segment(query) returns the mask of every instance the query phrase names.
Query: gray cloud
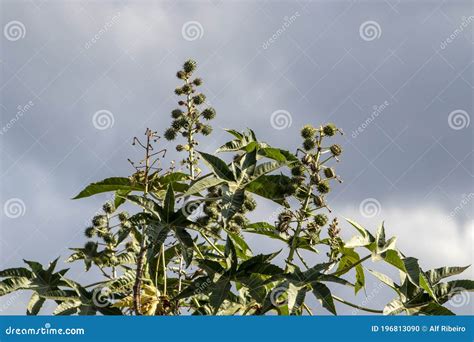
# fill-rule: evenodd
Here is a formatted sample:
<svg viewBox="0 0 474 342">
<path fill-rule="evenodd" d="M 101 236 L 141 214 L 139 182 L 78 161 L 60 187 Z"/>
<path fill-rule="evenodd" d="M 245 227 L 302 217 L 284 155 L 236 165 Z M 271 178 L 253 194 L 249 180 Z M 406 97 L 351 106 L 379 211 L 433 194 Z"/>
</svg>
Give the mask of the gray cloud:
<svg viewBox="0 0 474 342">
<path fill-rule="evenodd" d="M 468 0 L 452 3 L 403 1 L 397 4 L 386 2 L 234 2 L 212 1 L 186 2 L 66 2 L 33 0 L 29 2 L 5 1 L 1 2 L 1 128 L 1 204 L 12 198 L 20 198 L 26 205 L 25 215 L 15 219 L 0 214 L 0 268 L 16 265 L 24 258 L 46 261 L 67 253 L 65 247 L 82 244 L 84 221 L 95 213 L 105 197 L 76 201 L 69 199 L 89 182 L 115 175 L 127 175 L 132 171 L 125 159 L 139 157 L 129 143 L 133 135 L 142 135 L 146 126 L 162 131 L 169 125 L 169 113 L 176 105 L 173 90 L 178 83 L 174 75 L 183 60 L 191 56 L 199 62 L 199 74 L 205 79 L 205 92 L 218 113 L 213 137 L 203 139 L 201 149 L 212 151 L 229 138 L 219 128 L 254 128 L 258 136 L 272 144 L 293 150 L 299 145 L 299 128 L 306 123 L 317 124 L 332 121 L 345 130 L 346 135 L 338 141 L 345 149 L 338 171 L 346 182 L 335 189 L 332 199 L 338 215 L 354 215 L 374 228 L 384 219 L 390 220 L 389 233 L 402 236 L 400 242 L 429 263 L 442 262 L 446 258 L 455 263 L 469 262 L 473 256 L 464 250 L 433 254 L 431 245 L 445 242 L 454 248 L 464 239 L 463 249 L 472 248 L 472 202 L 463 205 L 448 225 L 437 225 L 427 244 L 415 249 L 405 232 L 420 226 L 427 235 L 435 217 L 445 217 L 458 208 L 464 196 L 473 192 L 472 126 L 454 130 L 448 123 L 448 115 L 457 110 L 466 111 L 468 120 L 472 117 L 473 61 L 472 55 L 473 25 L 472 20 L 459 34 L 459 27 L 474 14 Z M 366 220 L 358 214 L 359 203 L 367 198 L 376 198 L 385 209 L 376 217 Z M 270 117 L 277 109 L 291 113 L 291 126 L 280 131 L 271 127 Z M 114 125 L 102 131 L 93 127 L 93 115 L 100 110 L 111 111 Z M 202 24 L 202 37 L 192 41 L 182 38 L 182 26 L 191 20 Z M 25 37 L 14 41 L 2 32 L 10 21 L 20 21 L 25 28 Z M 376 21 L 375 40 L 370 36 L 361 37 L 360 26 L 367 21 Z M 25 305 L 19 302 L 9 306 L 8 312 L 19 313 Z"/>
</svg>

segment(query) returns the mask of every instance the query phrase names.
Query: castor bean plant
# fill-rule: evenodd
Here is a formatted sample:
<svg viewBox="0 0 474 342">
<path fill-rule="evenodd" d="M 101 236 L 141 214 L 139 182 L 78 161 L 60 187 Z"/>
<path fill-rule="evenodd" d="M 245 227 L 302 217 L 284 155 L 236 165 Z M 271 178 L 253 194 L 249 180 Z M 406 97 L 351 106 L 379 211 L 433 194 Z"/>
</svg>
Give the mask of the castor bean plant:
<svg viewBox="0 0 474 342">
<path fill-rule="evenodd" d="M 196 62 L 189 59 L 176 74 L 180 84 L 174 91 L 179 99 L 177 108 L 171 111 L 171 122 L 168 128 L 160 128 L 160 132 L 147 129 L 142 140 L 134 137 L 133 144 L 143 150 L 143 160 L 130 162 L 134 170 L 130 177 L 112 177 L 89 185 L 74 198 L 79 199 L 107 192 L 113 194 L 113 200 L 106 202 L 85 230 L 88 241 L 84 246 L 73 246 L 66 262 L 82 263 L 87 271 L 96 269 L 103 278 L 91 284 L 80 284 L 69 277 L 66 269 L 57 270 L 58 258 L 46 266 L 34 261 L 25 261 L 26 266 L 0 271 L 0 297 L 19 291 L 31 291 L 31 298 L 26 310 L 27 315 L 38 315 L 47 300 L 55 303 L 54 315 L 259 315 L 272 314 L 285 315 L 322 314 L 324 309 L 336 316 L 335 301 L 369 313 L 423 315 L 453 315 L 443 304 L 462 291 L 473 291 L 473 280 L 444 281 L 448 277 L 462 273 L 468 267 L 444 267 L 423 271 L 416 258 L 405 255 L 396 245 L 396 237 L 387 238 L 383 223 L 376 232 L 371 232 L 352 220 L 334 217 L 329 204 L 331 189 L 342 181 L 334 166 L 343 156 L 344 149 L 337 142 L 342 130 L 333 123 L 309 124 L 301 128 L 301 140 L 294 152 L 272 146 L 259 139 L 251 129 L 243 132 L 227 129 L 231 140 L 225 143 L 216 151 L 207 151 L 198 145 L 199 137 L 213 133 L 211 123 L 217 114 L 215 109 L 207 105 L 206 96 L 198 90 L 204 81 L 195 76 Z M 334 285 L 351 287 L 356 294 L 365 287 L 366 277 L 374 277 L 393 291 L 394 298 L 382 308 L 363 307 L 334 294 Z M 279 206 L 279 212 L 271 219 L 253 223 L 248 213 L 259 210 L 256 204 L 268 200 Z M 268 246 L 283 245 L 287 247 L 269 254 L 254 254 L 249 239 L 254 233 L 269 241 Z M 164 168 L 165 140 L 179 142 L 175 147 L 183 159 Z M 386 263 L 385 269 L 394 268 L 400 275 L 400 279 L 393 280 L 387 275 L 365 268 L 368 262 Z M 341 230 L 353 230 L 354 236 L 345 242 L 341 236 Z M 321 303 L 322 309 L 309 305 L 312 296 Z M 128 213 L 120 209 L 126 202 L 135 209 Z"/>
</svg>

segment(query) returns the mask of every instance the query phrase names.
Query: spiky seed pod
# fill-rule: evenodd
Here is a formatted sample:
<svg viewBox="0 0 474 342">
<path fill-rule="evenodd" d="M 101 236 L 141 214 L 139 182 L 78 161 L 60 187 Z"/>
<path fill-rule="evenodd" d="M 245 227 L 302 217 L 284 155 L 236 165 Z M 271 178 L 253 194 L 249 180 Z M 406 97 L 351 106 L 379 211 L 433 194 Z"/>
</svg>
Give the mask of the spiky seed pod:
<svg viewBox="0 0 474 342">
<path fill-rule="evenodd" d="M 202 130 L 201 128 L 201 133 L 205 136 L 207 136 L 212 133 L 212 127 L 209 125 L 203 125 Z"/>
<path fill-rule="evenodd" d="M 208 215 L 210 219 L 217 220 L 219 216 L 219 212 L 217 208 L 213 207 L 206 206 L 204 210 L 205 210 L 206 215 Z"/>
<path fill-rule="evenodd" d="M 194 104 L 199 105 L 204 103 L 206 99 L 205 95 L 201 93 L 197 95 L 192 98 Z"/>
<path fill-rule="evenodd" d="M 285 190 L 285 194 L 289 196 L 294 195 L 297 191 L 299 186 L 297 185 L 299 184 L 290 183 L 286 185 Z"/>
<path fill-rule="evenodd" d="M 321 182 L 317 184 L 317 189 L 319 193 L 325 194 L 329 192 L 330 191 L 330 187 L 328 182 L 324 181 Z"/>
<path fill-rule="evenodd" d="M 321 180 L 321 178 L 319 174 L 315 173 L 316 174 L 311 175 L 311 182 L 314 184 L 318 184 Z"/>
<path fill-rule="evenodd" d="M 192 73 L 196 68 L 197 64 L 194 60 L 190 59 L 186 61 L 183 66 L 183 70 L 187 73 Z"/>
<path fill-rule="evenodd" d="M 187 103 L 184 101 L 180 100 L 179 102 L 178 100 L 178 104 L 182 106 L 183 106 Z"/>
<path fill-rule="evenodd" d="M 183 90 L 181 89 L 183 88 L 176 88 L 174 92 L 175 92 L 176 95 L 180 96 L 184 94 Z"/>
<path fill-rule="evenodd" d="M 307 151 L 308 151 L 312 150 L 315 146 L 315 141 L 312 139 L 305 139 L 303 143 L 303 148 Z"/>
<path fill-rule="evenodd" d="M 240 226 L 232 224 L 230 226 L 229 224 L 229 229 L 232 233 L 236 234 L 240 234 L 241 230 Z"/>
<path fill-rule="evenodd" d="M 244 216 L 239 214 L 235 214 L 232 220 L 236 225 L 241 226 L 245 225 L 246 220 Z"/>
<path fill-rule="evenodd" d="M 180 144 L 176 146 L 176 150 L 179 152 L 183 151 L 184 150 L 184 146 Z"/>
<path fill-rule="evenodd" d="M 179 79 L 183 79 L 183 81 L 186 77 L 186 73 L 183 71 L 181 70 L 177 72 L 176 77 Z"/>
<path fill-rule="evenodd" d="M 176 137 L 176 130 L 172 129 L 174 128 L 170 128 L 165 131 L 164 136 L 168 141 L 171 141 L 175 139 Z"/>
<path fill-rule="evenodd" d="M 291 184 L 294 185 L 298 186 L 302 185 L 305 180 L 305 177 L 303 176 L 295 176 L 297 177 L 292 177 L 290 180 Z"/>
<path fill-rule="evenodd" d="M 134 241 L 129 241 L 125 244 L 125 248 L 126 248 L 128 252 L 133 252 L 137 250 L 138 250 L 139 245 L 133 242 Z"/>
<path fill-rule="evenodd" d="M 328 217 L 324 214 L 319 214 L 314 217 L 314 221 L 318 226 L 322 227 L 327 224 L 328 220 Z"/>
<path fill-rule="evenodd" d="M 255 200 L 252 198 L 246 198 L 244 201 L 244 206 L 248 211 L 252 211 L 256 209 L 257 204 Z"/>
<path fill-rule="evenodd" d="M 104 212 L 108 214 L 112 214 L 115 210 L 115 208 L 113 204 L 114 203 L 108 202 L 104 203 L 104 204 L 102 208 Z"/>
<path fill-rule="evenodd" d="M 325 135 L 330 136 L 334 136 L 337 131 L 337 127 L 332 123 L 330 123 L 323 127 L 323 131 Z"/>
<path fill-rule="evenodd" d="M 193 84 L 197 86 L 203 85 L 202 84 L 203 82 L 201 78 L 197 78 L 193 80 Z"/>
<path fill-rule="evenodd" d="M 127 212 L 123 211 L 124 212 L 120 212 L 118 215 L 119 221 L 122 222 L 123 222 L 127 220 L 129 216 Z"/>
<path fill-rule="evenodd" d="M 214 108 L 210 107 L 203 110 L 201 114 L 207 120 L 211 120 L 215 118 L 216 114 L 216 112 Z"/>
<path fill-rule="evenodd" d="M 314 195 L 313 202 L 316 207 L 320 207 L 324 206 L 324 198 L 320 196 L 316 195 L 315 197 Z"/>
<path fill-rule="evenodd" d="M 95 227 L 102 227 L 106 226 L 107 222 L 107 219 L 105 215 L 97 215 L 93 217 L 92 221 L 92 225 Z"/>
<path fill-rule="evenodd" d="M 342 147 L 340 145 L 336 144 L 335 144 L 330 147 L 330 149 L 331 153 L 335 156 L 338 156 L 342 154 Z"/>
<path fill-rule="evenodd" d="M 213 196 L 217 196 L 218 190 L 219 189 L 215 186 L 212 186 L 208 188 L 208 192 L 213 198 Z M 216 203 L 210 203 L 209 206 L 211 206 L 215 204 Z"/>
<path fill-rule="evenodd" d="M 87 252 L 91 252 L 95 251 L 96 247 L 97 247 L 97 243 L 92 241 L 87 241 L 84 247 L 84 248 L 86 251 Z"/>
<path fill-rule="evenodd" d="M 103 238 L 105 243 L 112 244 L 113 244 L 115 239 L 113 235 L 111 234 L 105 234 Z"/>
<path fill-rule="evenodd" d="M 309 165 L 311 162 L 312 164 L 313 158 L 311 154 L 305 154 L 305 155 L 302 159 L 302 163 L 305 165 Z"/>
<path fill-rule="evenodd" d="M 174 119 L 178 119 L 183 113 L 181 109 L 174 109 L 171 113 L 171 117 Z"/>
<path fill-rule="evenodd" d="M 186 84 L 182 86 L 181 90 L 182 90 L 184 94 L 188 94 L 192 91 L 192 87 L 190 85 Z"/>
<path fill-rule="evenodd" d="M 171 124 L 171 126 L 175 131 L 179 131 L 183 126 L 182 125 L 182 121 L 179 119 L 175 120 L 173 120 Z"/>
<path fill-rule="evenodd" d="M 91 238 L 94 237 L 95 233 L 95 228 L 91 226 L 92 227 L 87 227 L 84 232 L 84 233 L 87 238 Z"/>
<path fill-rule="evenodd" d="M 291 170 L 291 174 L 294 176 L 300 176 L 304 175 L 305 168 L 301 165 L 296 165 L 298 166 L 294 166 Z"/>
<path fill-rule="evenodd" d="M 315 128 L 311 125 L 306 125 L 302 128 L 301 132 L 301 136 L 305 139 L 309 139 L 313 138 L 316 132 L 316 128 Z"/>
<path fill-rule="evenodd" d="M 308 222 L 306 229 L 307 227 L 308 232 L 312 234 L 320 232 L 320 228 L 319 227 L 316 223 L 312 222 L 310 222 L 309 224 Z"/>
<path fill-rule="evenodd" d="M 284 222 L 291 221 L 292 217 L 293 219 L 293 214 L 292 212 L 288 210 L 285 210 L 278 215 L 278 219 L 280 222 Z"/>
<path fill-rule="evenodd" d="M 328 178 L 332 178 L 336 176 L 335 170 L 332 168 L 328 168 L 324 169 L 324 175 Z"/>
</svg>

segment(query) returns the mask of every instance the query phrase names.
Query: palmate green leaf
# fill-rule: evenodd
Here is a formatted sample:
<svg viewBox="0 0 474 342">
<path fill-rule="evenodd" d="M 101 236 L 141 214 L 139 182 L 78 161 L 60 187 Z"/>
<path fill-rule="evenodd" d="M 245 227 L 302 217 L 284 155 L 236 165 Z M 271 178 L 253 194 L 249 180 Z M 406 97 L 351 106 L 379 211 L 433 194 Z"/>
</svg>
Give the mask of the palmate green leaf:
<svg viewBox="0 0 474 342">
<path fill-rule="evenodd" d="M 260 177 L 276 170 L 282 167 L 284 164 L 280 162 L 276 162 L 275 161 L 271 162 L 265 162 L 258 165 L 255 169 L 255 171 L 253 175 L 253 180 L 254 180 Z"/>
<path fill-rule="evenodd" d="M 201 156 L 206 164 L 210 167 L 214 174 L 221 179 L 227 181 L 236 181 L 232 172 L 224 161 L 217 157 L 200 151 L 197 152 L 201 155 Z"/>
<path fill-rule="evenodd" d="M 131 202 L 141 207 L 154 216 L 155 218 L 159 219 L 163 216 L 163 211 L 160 205 L 151 199 L 136 195 L 129 195 L 125 198 Z M 138 218 L 140 217 L 135 215 L 133 215 Z"/>
<path fill-rule="evenodd" d="M 174 212 L 175 198 L 173 188 L 171 184 L 169 184 L 167 190 L 163 206 L 163 217 L 162 217 L 165 221 L 169 223 L 172 219 Z"/>
<path fill-rule="evenodd" d="M 268 147 L 264 147 L 259 149 L 258 153 L 262 156 L 267 158 L 272 159 L 278 162 L 284 163 L 288 165 L 290 165 L 296 162 L 298 162 L 298 158 L 293 154 L 285 150 L 280 149 L 278 148 Z"/>
<path fill-rule="evenodd" d="M 416 308 L 411 308 L 407 310 L 410 314 L 416 314 L 433 315 L 437 315 L 448 316 L 455 315 L 452 311 L 445 307 L 441 305 L 434 302 L 432 302 L 424 306 Z"/>
<path fill-rule="evenodd" d="M 252 256 L 252 252 L 250 247 L 247 243 L 244 238 L 237 234 L 231 232 L 227 232 L 228 235 L 232 240 L 236 248 L 237 255 L 239 259 L 245 260 Z"/>
<path fill-rule="evenodd" d="M 444 303 L 457 294 L 465 292 L 470 292 L 474 291 L 474 280 L 453 280 L 455 281 L 450 281 L 446 283 L 440 283 L 436 284 L 433 288 L 438 299 L 440 303 Z"/>
<path fill-rule="evenodd" d="M 350 269 L 354 268 L 356 273 L 356 280 L 354 289 L 356 294 L 359 290 L 365 286 L 365 278 L 364 271 L 362 266 L 359 262 L 360 258 L 359 254 L 352 249 L 348 248 L 342 248 L 342 253 L 343 255 L 339 263 L 337 271 L 335 273 L 339 276 L 344 274 L 350 270 Z"/>
<path fill-rule="evenodd" d="M 427 271 L 426 275 L 431 284 L 436 284 L 441 280 L 445 278 L 459 274 L 463 272 L 468 268 L 471 266 L 469 264 L 468 266 L 460 267 L 444 267 L 431 270 Z"/>
<path fill-rule="evenodd" d="M 266 222 L 254 222 L 256 223 L 248 224 L 243 230 L 244 232 L 249 233 L 258 234 L 270 237 L 270 238 L 275 239 L 286 242 L 288 240 L 278 233 L 277 234 L 276 228 L 272 225 Z"/>
<path fill-rule="evenodd" d="M 335 307 L 333 298 L 331 292 L 327 286 L 321 283 L 317 282 L 313 282 L 312 284 L 311 282 L 312 290 L 312 291 L 315 296 L 319 301 L 324 308 L 325 308 L 334 315 L 337 315 L 336 309 Z"/>
<path fill-rule="evenodd" d="M 396 284 L 391 278 L 386 275 L 381 273 L 374 270 L 370 270 L 370 268 L 368 271 L 383 283 L 390 287 L 391 288 L 396 292 L 399 294 L 400 294 L 399 285 Z"/>
<path fill-rule="evenodd" d="M 77 195 L 72 199 L 78 199 L 92 196 L 101 193 L 120 190 L 125 191 L 138 191 L 143 190 L 143 185 L 137 184 L 133 184 L 129 178 L 123 177 L 111 177 L 113 178 L 108 178 L 96 183 L 92 183 L 89 185 Z"/>
<path fill-rule="evenodd" d="M 230 278 L 226 276 L 222 276 L 217 282 L 212 285 L 212 291 L 209 297 L 209 302 L 213 309 L 213 315 L 217 314 L 218 311 L 223 302 L 229 294 L 231 287 Z"/>
<path fill-rule="evenodd" d="M 188 196 L 195 195 L 199 194 L 202 191 L 214 186 L 216 186 L 225 182 L 225 181 L 212 175 L 207 175 L 195 181 L 184 194 L 184 196 Z"/>
<path fill-rule="evenodd" d="M 217 273 L 222 275 L 226 271 L 219 262 L 213 260 L 205 259 L 197 259 L 196 261 L 200 268 L 201 268 L 206 271 L 207 274 L 211 276 Z"/>
<path fill-rule="evenodd" d="M 255 194 L 273 201 L 281 205 L 285 204 L 285 196 L 287 189 L 288 185 L 290 182 L 290 178 L 284 175 L 264 175 L 251 182 L 246 186 L 246 190 Z"/>
<path fill-rule="evenodd" d="M 396 315 L 404 311 L 405 310 L 405 306 L 403 302 L 402 301 L 398 299 L 394 299 L 385 306 L 383 310 L 383 314 L 386 315 Z"/>
<path fill-rule="evenodd" d="M 287 304 L 288 310 L 290 314 L 296 314 L 299 309 L 300 309 L 304 302 L 307 290 L 306 286 L 297 286 L 291 283 L 289 283 L 287 291 L 288 298 L 287 300 Z"/>
<path fill-rule="evenodd" d="M 237 189 L 234 191 L 225 186 L 224 189 L 222 199 L 222 216 L 228 220 L 233 217 L 235 213 L 241 209 L 245 199 L 245 190 L 241 189 Z"/>
<path fill-rule="evenodd" d="M 69 300 L 63 302 L 59 304 L 53 312 L 53 315 L 71 315 L 76 313 L 78 308 L 82 305 L 81 301 L 75 300 Z"/>
<path fill-rule="evenodd" d="M 3 296 L 15 291 L 22 289 L 28 289 L 31 284 L 30 280 L 28 278 L 22 277 L 16 277 L 14 278 L 9 278 L 4 280 L 0 282 L 0 296 Z"/>
<path fill-rule="evenodd" d="M 37 315 L 45 301 L 45 299 L 39 296 L 37 292 L 34 292 L 30 299 L 30 300 L 27 307 L 27 315 Z"/>
<path fill-rule="evenodd" d="M 0 277 L 20 277 L 31 278 L 33 275 L 33 273 L 29 270 L 25 268 L 20 267 L 18 268 L 11 268 L 3 270 L 0 271 Z"/>
<path fill-rule="evenodd" d="M 126 196 L 132 191 L 126 190 L 118 190 L 115 192 L 114 199 L 114 206 L 116 209 L 124 203 L 125 203 L 126 199 Z"/>
</svg>

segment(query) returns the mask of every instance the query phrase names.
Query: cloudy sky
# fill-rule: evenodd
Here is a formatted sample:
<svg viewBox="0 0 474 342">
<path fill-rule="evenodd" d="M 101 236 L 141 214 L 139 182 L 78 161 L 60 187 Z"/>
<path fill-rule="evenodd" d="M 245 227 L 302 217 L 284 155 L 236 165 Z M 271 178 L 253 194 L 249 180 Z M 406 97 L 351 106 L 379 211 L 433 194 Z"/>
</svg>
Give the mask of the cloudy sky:
<svg viewBox="0 0 474 342">
<path fill-rule="evenodd" d="M 83 229 L 105 199 L 105 195 L 73 202 L 70 198 L 90 182 L 133 172 L 125 159 L 140 157 L 130 143 L 132 137 L 142 135 L 147 126 L 162 132 L 169 124 L 169 112 L 177 106 L 173 90 L 179 84 L 174 75 L 184 60 L 191 57 L 199 62 L 198 74 L 205 80 L 204 92 L 217 111 L 213 135 L 202 140 L 200 148 L 211 153 L 229 138 L 221 128 L 254 129 L 261 140 L 294 151 L 300 142 L 298 131 L 303 124 L 334 122 L 347 133 L 338 140 L 345 150 L 337 169 L 345 183 L 335 188 L 329 201 L 338 217 L 350 217 L 374 230 L 384 219 L 388 235 L 397 235 L 404 253 L 420 258 L 423 268 L 471 264 L 473 237 L 473 124 L 473 41 L 474 9 L 471 1 L 225 1 L 54 1 L 50 0 L 2 1 L 1 5 L 0 150 L 0 268 L 18 266 L 23 258 L 45 262 L 68 255 L 67 247 L 83 245 Z M 374 279 L 370 278 L 367 291 L 356 299 L 374 308 L 389 300 L 392 294 L 379 290 Z M 1 314 L 24 313 L 25 297 L 0 298 Z M 277 208 L 263 201 L 261 219 L 268 218 Z M 458 313 L 472 313 L 468 306 L 452 308 Z M 85 277 L 78 266 L 70 272 L 78 278 Z M 353 233 L 348 226 L 343 226 L 345 237 Z M 271 245 L 260 245 L 256 250 L 273 249 Z"/>
</svg>

